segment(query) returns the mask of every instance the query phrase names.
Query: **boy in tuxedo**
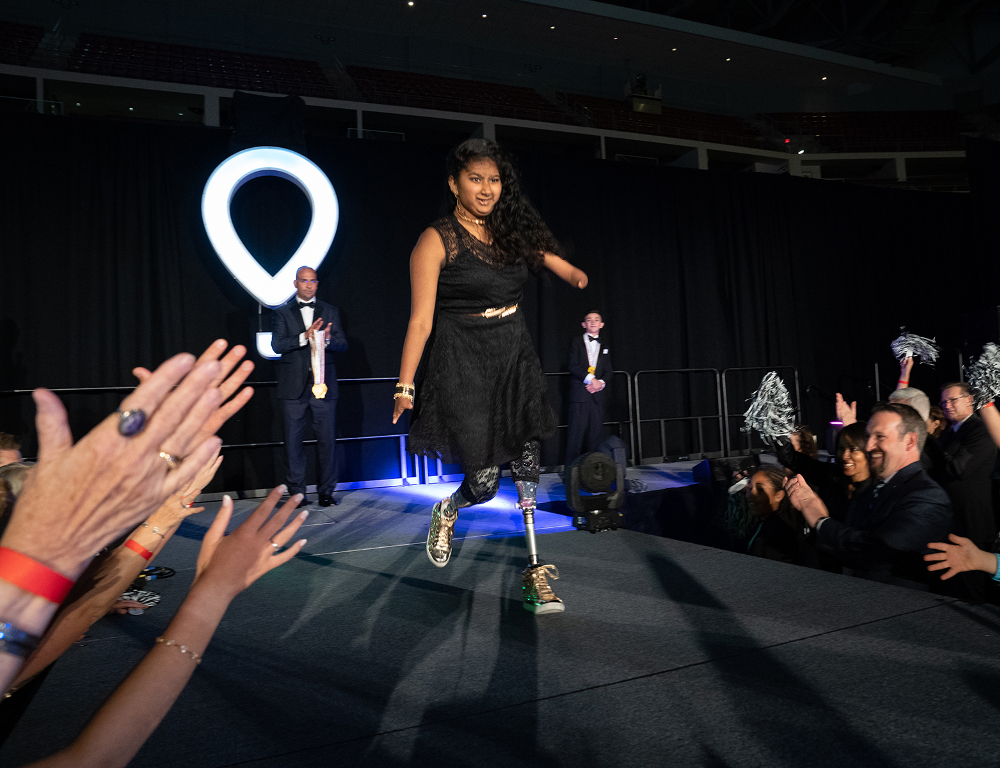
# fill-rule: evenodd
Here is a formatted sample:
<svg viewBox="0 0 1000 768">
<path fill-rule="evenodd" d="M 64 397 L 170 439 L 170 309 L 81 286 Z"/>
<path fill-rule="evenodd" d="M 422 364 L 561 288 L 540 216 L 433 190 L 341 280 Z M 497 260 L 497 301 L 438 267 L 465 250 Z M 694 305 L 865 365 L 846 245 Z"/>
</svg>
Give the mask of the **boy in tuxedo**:
<svg viewBox="0 0 1000 768">
<path fill-rule="evenodd" d="M 605 390 L 613 369 L 608 348 L 600 337 L 601 330 L 605 326 L 601 313 L 593 309 L 585 315 L 582 325 L 584 332 L 571 340 L 569 351 L 569 370 L 571 377 L 569 396 L 569 408 L 566 468 L 582 453 L 596 450 L 600 444 L 603 427 Z"/>
</svg>

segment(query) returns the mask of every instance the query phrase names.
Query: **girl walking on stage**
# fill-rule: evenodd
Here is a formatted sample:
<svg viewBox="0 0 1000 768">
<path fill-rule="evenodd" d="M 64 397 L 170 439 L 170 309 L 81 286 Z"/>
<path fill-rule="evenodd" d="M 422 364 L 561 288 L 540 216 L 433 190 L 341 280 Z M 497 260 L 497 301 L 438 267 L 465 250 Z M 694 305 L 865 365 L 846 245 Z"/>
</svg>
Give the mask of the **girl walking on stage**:
<svg viewBox="0 0 1000 768">
<path fill-rule="evenodd" d="M 394 424 L 405 409 L 414 409 L 409 436 L 409 451 L 461 465 L 466 476 L 458 490 L 433 506 L 426 548 L 428 559 L 439 568 L 449 563 L 454 526 L 461 508 L 490 501 L 498 492 L 500 465 L 509 462 L 525 523 L 528 565 L 522 573 L 524 608 L 538 614 L 564 611 L 564 605 L 550 587 L 546 576 L 559 577 L 554 565 L 540 565 L 533 529 L 540 458 L 540 440 L 554 433 L 557 419 L 547 401 L 544 377 L 519 306 L 529 273 L 539 273 L 544 267 L 580 290 L 587 285 L 588 276 L 556 254 L 559 249 L 555 239 L 523 193 L 514 167 L 494 141 L 471 138 L 452 150 L 447 162 L 447 185 L 456 202 L 452 212 L 431 224 L 421 235 L 411 255 L 411 312 L 395 395 Z"/>
</svg>

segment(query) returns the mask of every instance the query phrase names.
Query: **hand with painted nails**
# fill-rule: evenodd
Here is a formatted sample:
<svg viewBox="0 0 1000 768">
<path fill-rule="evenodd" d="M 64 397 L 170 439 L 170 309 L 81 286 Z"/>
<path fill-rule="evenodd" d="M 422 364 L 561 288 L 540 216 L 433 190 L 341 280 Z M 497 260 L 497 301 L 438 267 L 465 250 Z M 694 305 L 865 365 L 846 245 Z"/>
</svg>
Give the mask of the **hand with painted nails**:
<svg viewBox="0 0 1000 768">
<path fill-rule="evenodd" d="M 302 498 L 301 494 L 293 495 L 272 517 L 271 513 L 286 488 L 281 485 L 272 491 L 265 500 L 237 529 L 227 536 L 225 531 L 231 518 L 233 503 L 229 496 L 225 496 L 220 512 L 206 534 L 198 557 L 194 588 L 208 586 L 231 598 L 247 587 L 264 574 L 293 558 L 306 543 L 305 539 L 299 540 L 282 550 L 308 516 L 308 511 L 302 511 L 286 525 Z"/>
</svg>

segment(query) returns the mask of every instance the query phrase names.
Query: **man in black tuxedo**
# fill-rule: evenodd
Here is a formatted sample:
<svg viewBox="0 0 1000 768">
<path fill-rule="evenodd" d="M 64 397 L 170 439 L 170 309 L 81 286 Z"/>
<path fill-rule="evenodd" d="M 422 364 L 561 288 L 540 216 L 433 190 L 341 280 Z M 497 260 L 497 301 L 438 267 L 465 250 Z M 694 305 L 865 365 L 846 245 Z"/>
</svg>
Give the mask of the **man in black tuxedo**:
<svg viewBox="0 0 1000 768">
<path fill-rule="evenodd" d="M 919 457 L 927 434 L 925 422 L 912 407 L 896 403 L 891 403 L 876 409 L 867 425 L 870 467 L 878 480 L 851 500 L 843 522 L 830 518 L 824 504 L 798 474 L 785 483 L 792 505 L 800 511 L 815 534 L 818 548 L 835 556 L 842 562 L 848 575 L 926 591 L 933 578 L 925 570 L 922 555 L 932 552 L 926 544 L 945 540 L 952 521 L 951 504 L 946 493 L 924 470 Z"/>
<path fill-rule="evenodd" d="M 333 494 L 337 484 L 336 451 L 336 408 L 339 391 L 335 365 L 331 353 L 347 350 L 347 342 L 341 327 L 338 309 L 315 298 L 318 282 L 316 272 L 307 266 L 297 269 L 294 283 L 297 293 L 289 302 L 275 310 L 272 317 L 272 349 L 281 355 L 277 368 L 277 395 L 283 406 L 286 451 L 288 462 L 287 488 L 290 494 L 305 493 L 306 458 L 302 440 L 309 411 L 318 445 L 318 479 L 317 488 L 320 504 L 325 507 L 336 503 Z M 325 380 L 327 391 L 324 398 L 318 399 L 311 393 L 314 379 L 310 361 L 310 338 L 317 335 L 325 345 Z M 300 506 L 309 504 L 305 495 Z"/>
<path fill-rule="evenodd" d="M 606 382 L 610 377 L 613 370 L 608 349 L 599 336 L 604 324 L 601 314 L 595 310 L 587 313 L 581 324 L 585 332 L 572 340 L 569 349 L 569 371 L 571 375 L 569 403 L 567 450 L 565 464 L 566 468 L 582 453 L 596 450 L 601 442 L 604 418 L 604 405 Z"/>
</svg>

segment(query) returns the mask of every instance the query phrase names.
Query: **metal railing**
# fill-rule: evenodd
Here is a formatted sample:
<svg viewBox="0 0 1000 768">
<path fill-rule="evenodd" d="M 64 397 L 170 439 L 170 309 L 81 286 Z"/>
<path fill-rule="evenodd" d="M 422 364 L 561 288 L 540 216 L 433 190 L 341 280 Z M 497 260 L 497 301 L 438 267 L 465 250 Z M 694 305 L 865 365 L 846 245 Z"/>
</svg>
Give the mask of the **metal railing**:
<svg viewBox="0 0 1000 768">
<path fill-rule="evenodd" d="M 350 443 L 373 440 L 398 440 L 399 477 L 338 483 L 338 490 L 447 482 L 457 479 L 462 475 L 445 474 L 442 460 L 415 456 L 412 471 L 406 443 L 407 433 L 392 433 L 390 434 L 362 435 L 336 438 L 336 443 Z M 617 426 L 620 432 L 623 424 L 628 424 L 629 444 L 633 458 L 635 454 L 635 428 L 633 414 L 632 377 L 627 371 L 612 371 L 615 376 L 624 376 L 628 403 L 628 419 L 604 422 L 606 426 Z M 124 393 L 132 392 L 136 386 L 99 386 L 95 387 L 67 387 L 49 389 L 54 393 L 63 395 L 80 394 Z M 223 444 L 222 450 L 229 450 L 284 447 L 283 441 L 261 441 L 255 442 Z M 396 377 L 338 378 L 338 384 L 363 384 L 397 382 Z M 0 390 L 0 397 L 30 395 L 33 390 L 29 389 Z M 255 381 L 246 383 L 256 388 L 275 387 L 278 381 Z M 544 373 L 546 377 L 570 376 L 569 372 Z M 302 441 L 304 445 L 316 445 L 316 439 Z M 568 424 L 559 424 L 556 429 L 566 429 Z"/>
<path fill-rule="evenodd" d="M 725 452 L 727 456 L 733 455 L 733 450 L 730 429 L 730 421 L 733 416 L 743 416 L 743 412 L 731 413 L 729 406 L 729 395 L 726 380 L 727 374 L 738 372 L 761 371 L 776 371 L 789 370 L 793 372 L 794 380 L 794 406 L 797 419 L 801 421 L 801 403 L 799 379 L 797 368 L 793 366 L 752 366 L 750 367 L 736 367 L 724 369 L 721 374 L 721 382 L 725 429 Z M 744 449 L 740 449 L 740 452 L 751 450 L 749 434 L 746 441 L 748 446 Z"/>
<path fill-rule="evenodd" d="M 642 433 L 642 423 L 659 422 L 660 447 L 661 451 L 660 456 L 650 457 L 650 463 L 658 463 L 665 460 L 667 447 L 666 426 L 667 422 L 696 422 L 698 435 L 698 452 L 687 452 L 689 457 L 701 458 L 705 455 L 703 420 L 714 419 L 718 421 L 721 441 L 723 433 L 723 401 L 718 370 L 714 368 L 684 368 L 675 369 L 642 370 L 635 373 L 635 419 L 638 447 L 638 451 L 633 451 L 636 464 L 645 463 L 646 457 L 643 452 Z M 675 374 L 713 373 L 714 378 L 717 409 L 715 414 L 642 419 L 641 410 L 640 377 L 647 374 Z"/>
</svg>

